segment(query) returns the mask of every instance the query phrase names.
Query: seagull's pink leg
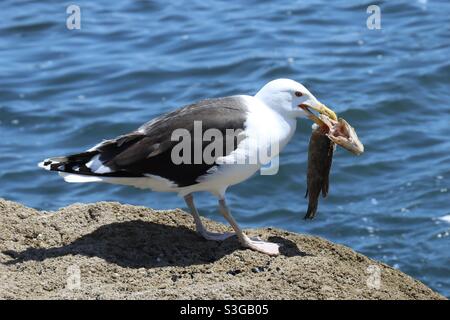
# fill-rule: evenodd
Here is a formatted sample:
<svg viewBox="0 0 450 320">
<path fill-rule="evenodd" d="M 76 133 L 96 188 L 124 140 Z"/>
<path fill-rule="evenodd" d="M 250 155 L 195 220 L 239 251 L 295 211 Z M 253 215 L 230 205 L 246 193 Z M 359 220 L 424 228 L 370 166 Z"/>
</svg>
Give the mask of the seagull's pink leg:
<svg viewBox="0 0 450 320">
<path fill-rule="evenodd" d="M 243 246 L 251 249 L 257 251 L 270 255 L 274 256 L 275 255 L 279 255 L 279 249 L 280 245 L 276 244 L 277 243 L 266 242 L 259 239 L 252 239 L 245 235 L 240 228 L 232 216 L 226 204 L 225 199 L 219 199 L 219 208 L 221 213 L 234 229 L 239 240 Z"/>
<path fill-rule="evenodd" d="M 196 226 L 196 230 L 201 236 L 207 240 L 220 241 L 226 240 L 226 239 L 235 235 L 235 233 L 229 232 L 223 233 L 219 233 L 211 232 L 207 230 L 206 229 L 201 221 L 200 215 L 199 214 L 194 204 L 192 193 L 184 197 L 186 203 L 189 208 L 194 219 L 195 224 Z"/>
</svg>

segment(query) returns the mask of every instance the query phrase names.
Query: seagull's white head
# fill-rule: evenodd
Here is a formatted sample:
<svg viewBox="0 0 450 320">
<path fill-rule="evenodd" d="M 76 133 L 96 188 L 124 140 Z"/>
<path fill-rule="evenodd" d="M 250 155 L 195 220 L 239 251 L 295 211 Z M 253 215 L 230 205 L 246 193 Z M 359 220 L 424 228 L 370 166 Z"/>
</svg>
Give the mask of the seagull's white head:
<svg viewBox="0 0 450 320">
<path fill-rule="evenodd" d="M 255 96 L 269 107 L 283 116 L 291 118 L 306 117 L 311 118 L 312 112 L 308 109 L 312 109 L 323 115 L 324 114 L 335 120 L 337 119 L 336 114 L 330 109 L 316 99 L 312 93 L 301 84 L 293 80 L 287 79 L 276 79 L 266 84 Z"/>
</svg>

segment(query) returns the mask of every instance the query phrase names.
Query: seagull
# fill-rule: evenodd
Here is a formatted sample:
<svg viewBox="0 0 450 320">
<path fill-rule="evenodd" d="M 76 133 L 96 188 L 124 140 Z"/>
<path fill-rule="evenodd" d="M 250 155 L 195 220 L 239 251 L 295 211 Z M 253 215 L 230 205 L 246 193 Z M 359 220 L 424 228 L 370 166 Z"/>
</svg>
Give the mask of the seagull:
<svg viewBox="0 0 450 320">
<path fill-rule="evenodd" d="M 144 124 L 136 130 L 109 140 L 105 140 L 84 152 L 65 156 L 49 158 L 39 163 L 39 167 L 58 172 L 66 182 L 73 183 L 102 182 L 138 187 L 158 192 L 174 192 L 184 199 L 193 217 L 197 233 L 207 240 L 222 241 L 232 236 L 236 236 L 243 247 L 271 255 L 279 255 L 279 244 L 264 241 L 259 238 L 251 238 L 246 235 L 233 217 L 224 197 L 228 187 L 242 182 L 248 179 L 264 166 L 270 163 L 282 150 L 292 137 L 296 129 L 297 118 L 310 118 L 311 111 L 323 114 L 336 120 L 336 114 L 318 100 L 301 84 L 291 79 L 276 79 L 263 86 L 254 96 L 246 95 L 239 95 L 202 100 L 158 117 Z M 206 191 L 218 198 L 219 211 L 230 224 L 235 232 L 217 233 L 208 231 L 203 224 L 194 202 L 193 193 Z"/>
</svg>

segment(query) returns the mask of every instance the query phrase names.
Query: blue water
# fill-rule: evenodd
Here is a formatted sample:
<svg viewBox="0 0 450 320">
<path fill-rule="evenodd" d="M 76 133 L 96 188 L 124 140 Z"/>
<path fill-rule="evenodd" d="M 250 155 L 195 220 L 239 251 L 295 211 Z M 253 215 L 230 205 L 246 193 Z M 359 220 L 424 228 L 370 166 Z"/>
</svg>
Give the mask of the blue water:
<svg viewBox="0 0 450 320">
<path fill-rule="evenodd" d="M 253 94 L 268 81 L 280 77 L 292 78 L 303 83 L 324 103 L 330 106 L 355 127 L 366 148 L 364 156 L 356 157 L 341 149 L 336 152 L 332 171 L 330 197 L 321 202 L 317 219 L 310 222 L 302 220 L 307 204 L 304 198 L 307 147 L 310 131 L 310 121 L 302 120 L 296 134 L 281 156 L 281 169 L 277 176 L 258 176 L 229 190 L 229 203 L 238 221 L 245 227 L 275 226 L 293 231 L 317 235 L 347 245 L 364 254 L 393 266 L 419 279 L 446 296 L 450 297 L 450 106 L 450 31 L 449 27 L 450 5 L 448 1 L 377 1 L 381 9 L 381 30 L 369 30 L 366 25 L 368 1 L 246 1 L 231 3 L 227 1 L 84 1 L 63 2 L 51 1 L 4 1 L 0 2 L 0 196 L 38 209 L 53 210 L 74 202 L 117 201 L 163 209 L 185 206 L 183 201 L 174 195 L 153 193 L 126 187 L 98 184 L 68 185 L 56 175 L 37 168 L 35 163 L 49 156 L 62 155 L 84 150 L 100 141 L 129 131 L 157 115 L 202 98 L 244 93 Z M 67 30 L 66 25 L 66 7 L 73 2 L 81 7 L 81 30 Z M 217 212 L 215 199 L 207 194 L 196 198 L 204 216 L 223 221 Z"/>
</svg>

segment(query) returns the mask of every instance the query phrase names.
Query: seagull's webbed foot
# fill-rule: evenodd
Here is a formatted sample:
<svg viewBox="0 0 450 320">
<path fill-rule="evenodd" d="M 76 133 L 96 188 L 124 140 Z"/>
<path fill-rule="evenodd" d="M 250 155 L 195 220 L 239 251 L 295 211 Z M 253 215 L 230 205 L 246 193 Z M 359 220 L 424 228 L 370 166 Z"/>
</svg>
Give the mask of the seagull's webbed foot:
<svg viewBox="0 0 450 320">
<path fill-rule="evenodd" d="M 241 241 L 244 246 L 256 251 L 267 254 L 273 256 L 279 255 L 280 254 L 279 249 L 280 245 L 275 243 L 269 242 L 264 241 L 258 238 L 250 238 L 245 235 L 243 235 L 243 241 Z"/>
<path fill-rule="evenodd" d="M 206 229 L 200 229 L 202 230 L 197 230 L 197 231 L 201 236 L 207 240 L 218 241 L 223 241 L 233 236 L 235 236 L 235 233 L 233 232 L 218 233 L 214 232 L 207 231 Z"/>
<path fill-rule="evenodd" d="M 275 256 L 280 254 L 279 249 L 280 245 L 273 243 L 264 241 L 259 238 L 250 238 L 244 234 L 232 216 L 226 204 L 225 199 L 219 199 L 219 207 L 220 211 L 233 228 L 234 229 L 239 240 L 241 244 L 245 247 L 268 255 Z"/>
</svg>

